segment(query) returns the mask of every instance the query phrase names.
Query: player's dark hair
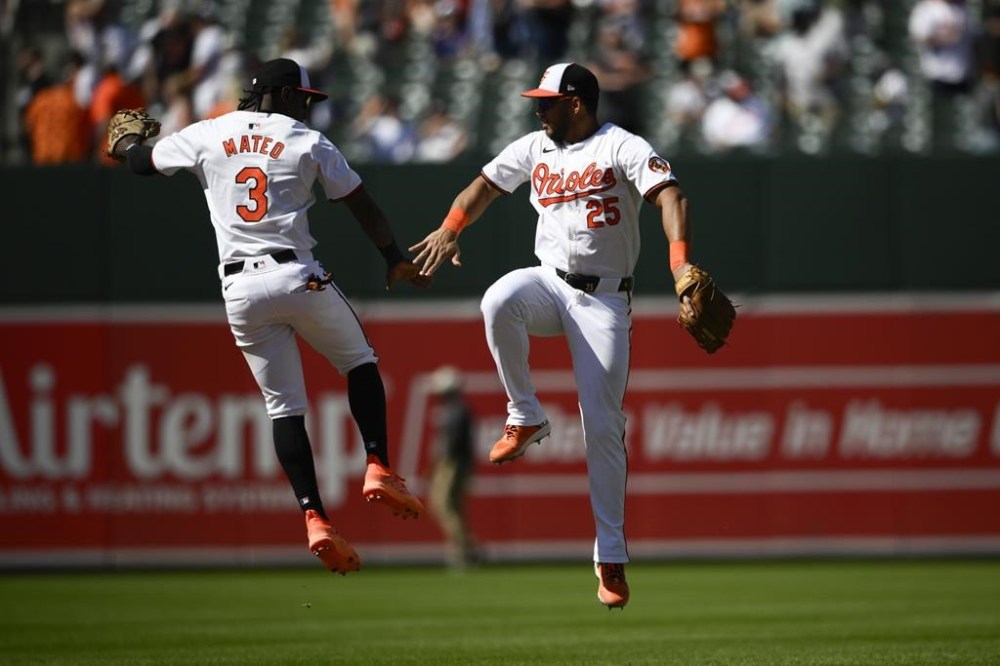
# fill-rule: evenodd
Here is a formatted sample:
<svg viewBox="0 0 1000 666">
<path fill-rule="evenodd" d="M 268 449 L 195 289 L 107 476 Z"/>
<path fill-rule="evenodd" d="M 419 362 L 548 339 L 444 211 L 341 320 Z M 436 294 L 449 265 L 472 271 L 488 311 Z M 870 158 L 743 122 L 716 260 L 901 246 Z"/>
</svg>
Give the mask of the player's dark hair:
<svg viewBox="0 0 1000 666">
<path fill-rule="evenodd" d="M 265 91 L 262 89 L 256 89 L 246 90 L 242 90 L 247 96 L 240 98 L 237 109 L 241 111 L 248 110 L 259 111 L 262 98 Z"/>
</svg>

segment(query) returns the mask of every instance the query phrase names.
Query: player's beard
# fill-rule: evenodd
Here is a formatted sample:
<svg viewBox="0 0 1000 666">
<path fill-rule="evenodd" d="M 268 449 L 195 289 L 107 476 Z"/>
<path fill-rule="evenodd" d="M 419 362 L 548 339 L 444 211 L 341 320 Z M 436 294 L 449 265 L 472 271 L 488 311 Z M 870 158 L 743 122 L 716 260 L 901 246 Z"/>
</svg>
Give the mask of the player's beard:
<svg viewBox="0 0 1000 666">
<path fill-rule="evenodd" d="M 568 109 L 560 108 L 564 104 L 551 109 L 551 111 L 540 118 L 543 124 L 543 128 L 549 138 L 553 141 L 560 144 L 564 143 L 570 124 L 570 114 Z"/>
<path fill-rule="evenodd" d="M 565 141 L 565 135 L 566 133 L 565 128 L 558 128 L 551 124 L 545 134 L 554 142 L 558 144 L 563 144 Z"/>
</svg>

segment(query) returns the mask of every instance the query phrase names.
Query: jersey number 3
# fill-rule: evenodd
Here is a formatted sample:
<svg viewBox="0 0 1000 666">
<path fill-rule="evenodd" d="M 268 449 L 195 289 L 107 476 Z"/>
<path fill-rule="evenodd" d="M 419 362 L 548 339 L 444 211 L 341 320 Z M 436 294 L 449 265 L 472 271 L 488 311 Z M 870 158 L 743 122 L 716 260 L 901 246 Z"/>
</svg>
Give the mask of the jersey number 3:
<svg viewBox="0 0 1000 666">
<path fill-rule="evenodd" d="M 245 222 L 259 222 L 266 214 L 268 209 L 267 188 L 267 175 L 258 167 L 245 167 L 235 176 L 235 183 L 244 184 L 253 181 L 247 193 L 252 205 L 236 205 L 236 212 Z"/>
</svg>

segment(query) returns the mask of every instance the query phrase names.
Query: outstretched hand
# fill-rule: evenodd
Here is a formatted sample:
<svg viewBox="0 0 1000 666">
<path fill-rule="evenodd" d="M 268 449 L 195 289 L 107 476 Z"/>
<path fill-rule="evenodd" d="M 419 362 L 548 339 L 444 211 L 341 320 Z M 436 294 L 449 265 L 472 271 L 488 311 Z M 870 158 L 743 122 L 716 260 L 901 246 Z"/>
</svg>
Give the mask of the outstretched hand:
<svg viewBox="0 0 1000 666">
<path fill-rule="evenodd" d="M 393 265 L 387 269 L 386 286 L 386 291 L 391 290 L 396 283 L 401 280 L 408 282 L 418 287 L 425 288 L 431 284 L 432 278 L 428 275 L 422 274 L 419 267 L 410 261 L 400 261 Z"/>
<path fill-rule="evenodd" d="M 450 259 L 452 264 L 457 267 L 461 267 L 460 256 L 460 249 L 457 242 L 457 235 L 454 231 L 441 227 L 431 233 L 422 241 L 410 247 L 408 251 L 416 253 L 413 263 L 420 267 L 420 274 L 429 278 L 446 260 Z"/>
</svg>

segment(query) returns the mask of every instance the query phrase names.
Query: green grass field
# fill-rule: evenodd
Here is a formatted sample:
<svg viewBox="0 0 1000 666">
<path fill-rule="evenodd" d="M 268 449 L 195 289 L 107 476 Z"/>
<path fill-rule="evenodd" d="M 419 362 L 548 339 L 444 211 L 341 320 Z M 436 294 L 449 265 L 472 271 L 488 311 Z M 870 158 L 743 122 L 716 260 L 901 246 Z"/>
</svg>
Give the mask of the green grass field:
<svg viewBox="0 0 1000 666">
<path fill-rule="evenodd" d="M 814 561 L 683 563 L 633 563 L 628 569 L 633 599 L 624 611 L 608 611 L 595 600 L 596 581 L 588 565 L 488 566 L 460 574 L 437 568 L 371 568 L 344 578 L 319 570 L 7 574 L 0 576 L 0 664 L 14 664 L 660 664 L 725 665 L 788 664 L 927 664 L 1000 664 L 1000 560 Z"/>
</svg>

